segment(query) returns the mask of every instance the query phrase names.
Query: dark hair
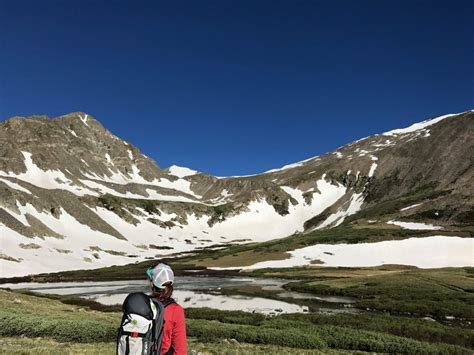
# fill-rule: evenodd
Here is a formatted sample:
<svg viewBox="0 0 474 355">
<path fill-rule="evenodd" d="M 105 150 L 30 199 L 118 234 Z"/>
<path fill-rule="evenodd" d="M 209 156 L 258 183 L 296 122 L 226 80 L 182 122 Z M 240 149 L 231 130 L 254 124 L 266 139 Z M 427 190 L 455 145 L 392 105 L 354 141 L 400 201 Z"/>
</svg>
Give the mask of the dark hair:
<svg viewBox="0 0 474 355">
<path fill-rule="evenodd" d="M 166 286 L 162 289 L 161 289 L 152 284 L 152 297 L 161 300 L 159 301 L 163 301 L 171 298 L 173 293 L 173 285 L 169 282 L 163 285 Z"/>
</svg>

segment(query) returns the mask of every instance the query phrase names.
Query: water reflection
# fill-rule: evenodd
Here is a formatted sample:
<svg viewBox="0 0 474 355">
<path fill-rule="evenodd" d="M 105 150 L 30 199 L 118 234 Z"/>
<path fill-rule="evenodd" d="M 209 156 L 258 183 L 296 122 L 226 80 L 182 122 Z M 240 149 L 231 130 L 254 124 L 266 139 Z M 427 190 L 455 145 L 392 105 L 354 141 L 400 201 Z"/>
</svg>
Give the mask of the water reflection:
<svg viewBox="0 0 474 355">
<path fill-rule="evenodd" d="M 222 310 L 239 310 L 249 312 L 257 312 L 266 314 L 277 313 L 299 313 L 307 311 L 307 307 L 276 300 L 265 298 L 234 295 L 222 295 L 205 293 L 201 293 L 193 291 L 178 290 L 173 293 L 176 301 L 185 308 L 192 307 L 202 308 L 207 307 Z M 128 293 L 122 294 L 104 294 L 88 297 L 106 305 L 121 304 Z"/>
<path fill-rule="evenodd" d="M 223 310 L 241 310 L 249 312 L 257 312 L 266 314 L 295 313 L 308 312 L 308 306 L 288 302 L 288 299 L 313 300 L 348 304 L 353 302 L 351 298 L 324 296 L 317 296 L 312 294 L 293 292 L 287 292 L 281 287 L 289 281 L 280 279 L 263 279 L 239 277 L 217 277 L 188 276 L 184 277 L 176 277 L 174 296 L 183 307 L 206 307 Z M 149 292 L 149 282 L 145 280 L 129 280 L 125 281 L 87 282 L 39 283 L 6 284 L 1 286 L 16 289 L 22 288 L 41 293 L 77 296 L 94 300 L 103 304 L 110 305 L 121 304 L 127 295 L 131 292 Z M 269 298 L 222 294 L 221 290 L 225 288 L 237 289 L 246 286 L 258 286 L 264 290 L 281 291 L 278 296 L 286 301 L 271 299 Z M 342 305 L 331 310 L 321 309 L 321 311 L 341 312 L 346 310 Z"/>
</svg>

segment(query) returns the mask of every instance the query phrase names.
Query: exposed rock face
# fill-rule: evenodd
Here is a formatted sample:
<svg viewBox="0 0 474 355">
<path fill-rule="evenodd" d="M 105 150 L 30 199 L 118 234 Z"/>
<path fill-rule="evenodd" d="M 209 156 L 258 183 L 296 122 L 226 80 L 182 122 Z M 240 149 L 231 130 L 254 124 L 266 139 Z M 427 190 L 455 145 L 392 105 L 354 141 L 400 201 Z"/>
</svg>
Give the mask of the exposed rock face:
<svg viewBox="0 0 474 355">
<path fill-rule="evenodd" d="M 473 224 L 474 136 L 474 111 L 444 116 L 403 129 L 372 136 L 349 144 L 327 154 L 254 176 L 219 178 L 185 168 L 173 166 L 164 170 L 137 148 L 113 135 L 91 116 L 78 112 L 53 119 L 44 116 L 14 117 L 0 123 L 0 228 L 1 242 L 0 275 L 5 276 L 79 268 L 91 268 L 125 263 L 217 244 L 248 240 L 261 241 L 288 236 L 294 233 L 333 227 L 346 223 L 381 223 L 393 220 L 430 223 L 439 226 L 468 226 Z"/>
</svg>

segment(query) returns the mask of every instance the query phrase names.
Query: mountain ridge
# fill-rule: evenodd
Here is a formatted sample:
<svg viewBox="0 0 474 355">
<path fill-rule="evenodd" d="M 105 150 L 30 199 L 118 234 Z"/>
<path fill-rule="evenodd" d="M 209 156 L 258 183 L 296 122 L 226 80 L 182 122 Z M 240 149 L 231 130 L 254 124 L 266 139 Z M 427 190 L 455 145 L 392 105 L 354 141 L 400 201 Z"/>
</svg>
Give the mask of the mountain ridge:
<svg viewBox="0 0 474 355">
<path fill-rule="evenodd" d="M 435 116 L 419 122 L 417 122 L 407 127 L 395 129 L 381 133 L 377 133 L 364 137 L 343 145 L 328 152 L 334 152 L 350 144 L 359 142 L 374 136 L 385 135 L 391 135 L 401 133 L 410 129 L 422 129 L 422 128 L 436 123 L 445 118 L 456 116 L 472 112 L 474 112 L 474 109 L 457 113 L 441 115 L 442 116 Z M 71 116 L 79 116 L 78 119 L 84 120 L 90 120 L 108 132 L 114 137 L 127 143 L 133 146 L 133 144 L 127 142 L 109 131 L 96 119 L 92 116 L 82 111 L 75 111 L 56 117 L 50 117 L 46 115 L 14 116 L 0 121 L 1 124 L 11 120 L 20 120 L 36 118 L 48 120 L 53 120 L 70 119 Z M 315 155 L 293 163 L 289 163 L 277 168 L 273 168 L 264 171 L 251 174 L 243 175 L 214 176 L 221 179 L 239 177 L 250 177 L 275 172 L 291 167 L 295 165 L 309 161 L 318 157 L 320 155 Z M 173 167 L 186 169 L 198 173 L 202 173 L 208 175 L 212 175 L 203 171 L 194 170 L 193 168 L 173 164 L 162 169 L 167 170 Z M 142 152 L 141 152 L 144 157 L 149 157 Z M 152 158 L 151 159 L 157 164 L 156 160 Z M 81 119 L 80 116 L 84 117 Z"/>
<path fill-rule="evenodd" d="M 322 228 L 329 228 L 348 223 L 365 223 L 375 219 L 380 223 L 409 218 L 442 226 L 468 226 L 473 204 L 472 181 L 474 177 L 472 157 L 468 154 L 473 148 L 473 110 L 427 120 L 403 129 L 395 130 L 357 140 L 328 153 L 251 176 L 217 177 L 183 167 L 172 166 L 162 169 L 157 162 L 143 154 L 138 148 L 114 135 L 87 113 L 77 112 L 50 119 L 45 116 L 15 117 L 0 123 L 0 229 L 2 240 L 0 263 L 5 272 L 22 271 L 21 263 L 31 258 L 41 271 L 52 271 L 53 264 L 43 260 L 48 254 L 62 269 L 99 267 L 194 250 L 215 245 L 220 247 L 237 242 L 270 240 Z M 420 202 L 416 207 L 402 209 Z"/>
</svg>

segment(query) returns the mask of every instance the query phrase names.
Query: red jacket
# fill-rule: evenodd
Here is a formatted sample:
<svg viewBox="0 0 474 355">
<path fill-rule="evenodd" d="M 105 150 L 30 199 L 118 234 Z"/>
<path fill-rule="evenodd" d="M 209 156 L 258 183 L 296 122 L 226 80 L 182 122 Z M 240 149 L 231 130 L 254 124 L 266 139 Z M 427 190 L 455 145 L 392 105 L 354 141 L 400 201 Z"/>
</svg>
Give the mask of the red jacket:
<svg viewBox="0 0 474 355">
<path fill-rule="evenodd" d="M 186 328 L 184 310 L 181 306 L 175 303 L 172 303 L 165 307 L 164 318 L 164 332 L 162 340 L 162 354 L 166 354 L 172 346 L 174 355 L 186 355 L 187 351 Z"/>
</svg>

